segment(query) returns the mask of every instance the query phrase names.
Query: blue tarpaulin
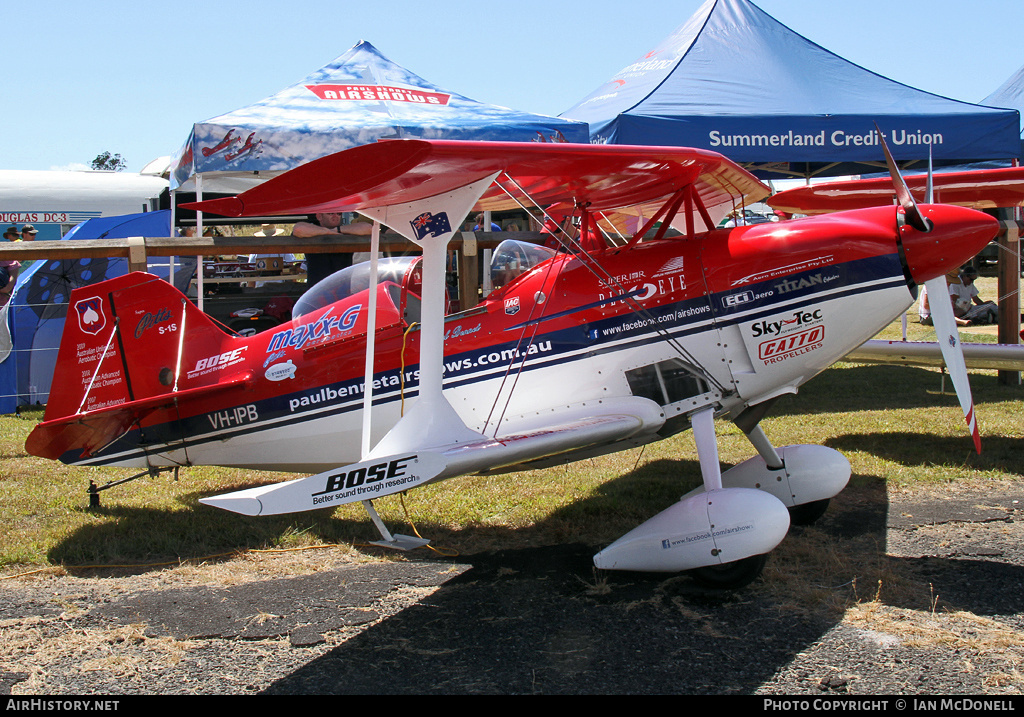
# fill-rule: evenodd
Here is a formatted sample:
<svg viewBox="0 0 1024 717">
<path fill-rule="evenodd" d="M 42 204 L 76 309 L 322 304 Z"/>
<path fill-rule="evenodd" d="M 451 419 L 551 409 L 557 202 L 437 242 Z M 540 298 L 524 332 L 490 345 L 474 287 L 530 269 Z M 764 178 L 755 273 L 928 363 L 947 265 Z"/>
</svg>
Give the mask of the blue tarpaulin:
<svg viewBox="0 0 1024 717">
<path fill-rule="evenodd" d="M 0 310 L 0 414 L 13 413 L 18 407 L 47 402 L 71 290 L 125 274 L 129 267 L 124 258 L 82 258 L 72 260 L 34 260 L 24 263 L 9 303 Z M 64 236 L 63 240 L 170 236 L 170 212 L 165 210 L 131 215 L 93 218 L 78 225 Z M 150 259 L 149 271 L 165 279 L 169 274 L 167 257 Z M 190 277 L 179 269 L 174 281 L 181 288 L 186 288 Z"/>
<path fill-rule="evenodd" d="M 533 114 L 483 103 L 439 87 L 389 60 L 368 42 L 361 41 L 346 53 L 295 84 L 254 104 L 194 125 L 188 141 L 172 162 L 171 189 L 193 189 L 192 178 L 198 174 L 224 179 L 259 172 L 263 179 L 317 158 L 386 137 L 491 141 L 554 141 L 587 142 L 589 137 L 586 123 Z M 204 179 L 204 190 L 211 191 L 229 187 L 208 186 Z"/>
<path fill-rule="evenodd" d="M 1005 108 L 1024 112 L 1024 66 L 1022 66 L 996 90 L 981 101 L 983 105 Z M 1024 157 L 1024 125 L 1022 125 L 1020 134 L 1022 155 Z"/>
<path fill-rule="evenodd" d="M 991 106 L 1012 109 L 1019 111 L 1024 111 L 1024 66 L 1022 66 L 992 93 L 982 100 L 980 104 Z M 1022 136 L 1024 136 L 1024 128 L 1022 128 Z"/>
<path fill-rule="evenodd" d="M 937 162 L 1011 159 L 1020 153 L 1018 112 L 976 105 L 931 94 L 885 78 L 837 56 L 789 29 L 747 0 L 708 0 L 698 12 L 652 51 L 625 68 L 560 116 L 589 122 L 593 143 L 689 146 L 720 152 L 765 177 L 851 174 L 877 170 L 883 157 L 873 129 L 877 122 L 898 161 L 927 160 L 930 147 Z M 876 163 L 866 171 L 861 162 Z"/>
</svg>

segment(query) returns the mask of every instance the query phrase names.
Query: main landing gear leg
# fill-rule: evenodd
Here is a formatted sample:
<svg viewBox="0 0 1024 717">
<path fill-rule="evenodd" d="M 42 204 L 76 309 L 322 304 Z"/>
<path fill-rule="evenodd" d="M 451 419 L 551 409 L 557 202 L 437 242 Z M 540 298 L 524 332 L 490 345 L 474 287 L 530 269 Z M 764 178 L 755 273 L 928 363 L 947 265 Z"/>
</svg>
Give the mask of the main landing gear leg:
<svg viewBox="0 0 1024 717">
<path fill-rule="evenodd" d="M 758 423 L 749 430 L 744 432 L 765 463 L 765 467 L 771 471 L 782 471 L 786 469 L 785 463 L 768 439 Z M 791 524 L 803 526 L 811 525 L 825 514 L 830 503 L 830 498 L 825 498 L 787 507 L 790 514 Z"/>
<path fill-rule="evenodd" d="M 362 504 L 383 538 L 381 541 L 370 541 L 373 545 L 406 551 L 421 547 L 429 544 L 430 540 L 399 534 L 391 534 L 388 530 L 379 516 L 370 500 L 363 500 Z"/>
<path fill-rule="evenodd" d="M 767 468 L 771 470 L 780 470 L 784 468 L 784 463 L 774 447 L 770 442 L 758 423 L 749 432 L 745 432 L 745 434 L 759 454 L 765 461 Z"/>
<path fill-rule="evenodd" d="M 758 554 L 729 562 L 696 568 L 689 571 L 694 580 L 703 586 L 714 589 L 738 589 L 752 582 L 760 576 L 766 564 L 767 554 Z M 722 476 L 714 424 L 714 409 L 709 407 L 691 415 L 691 425 L 694 435 L 703 479 L 705 492 L 722 489 Z M 762 431 L 761 438 L 765 437 Z"/>
<path fill-rule="evenodd" d="M 767 554 L 783 540 L 791 522 L 785 506 L 777 497 L 766 492 L 744 487 L 723 487 L 727 477 L 721 471 L 714 419 L 714 408 L 709 406 L 688 415 L 696 443 L 703 481 L 703 485 L 617 540 L 594 557 L 594 565 L 600 569 L 670 572 L 684 571 L 703 585 L 718 588 L 738 588 L 750 582 L 760 574 Z"/>
<path fill-rule="evenodd" d="M 709 407 L 694 413 L 691 417 L 691 426 L 694 434 L 705 492 L 722 489 L 721 469 L 714 425 L 714 409 Z"/>
</svg>

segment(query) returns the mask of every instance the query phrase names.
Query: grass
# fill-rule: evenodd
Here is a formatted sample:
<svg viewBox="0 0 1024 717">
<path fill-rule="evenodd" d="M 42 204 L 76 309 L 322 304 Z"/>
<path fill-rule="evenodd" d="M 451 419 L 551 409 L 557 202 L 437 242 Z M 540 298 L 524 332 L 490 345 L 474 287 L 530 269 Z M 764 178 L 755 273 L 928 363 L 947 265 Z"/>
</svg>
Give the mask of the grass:
<svg viewBox="0 0 1024 717">
<path fill-rule="evenodd" d="M 807 383 L 798 395 L 782 399 L 762 425 L 774 444 L 821 443 L 845 453 L 854 468 L 850 487 L 835 499 L 823 525 L 802 528 L 774 550 L 761 579 L 736 599 L 763 598 L 783 615 L 830 626 L 840 622 L 878 640 L 952 653 L 964 669 L 981 673 L 987 690 L 1024 690 L 1019 631 L 999 620 L 973 614 L 933 593 L 928 578 L 905 559 L 890 555 L 885 544 L 886 504 L 892 491 L 951 492 L 961 483 L 988 486 L 1020 485 L 1024 463 L 1023 387 L 1000 385 L 994 372 L 971 372 L 983 444 L 982 456 L 975 455 L 954 394 L 942 392 L 940 374 L 933 370 L 893 366 L 839 364 Z M 90 510 L 86 492 L 90 479 L 100 485 L 132 474 L 127 470 L 65 466 L 24 454 L 25 437 L 42 415 L 38 411 L 19 416 L 0 416 L 0 578 L 45 569 L 78 573 L 77 566 L 106 566 L 98 575 L 121 575 L 113 566 L 128 566 L 161 584 L 194 578 L 204 584 L 250 580 L 254 574 L 309 573 L 335 560 L 402 560 L 402 555 L 366 545 L 378 535 L 359 505 L 266 518 L 247 518 L 198 504 L 200 497 L 250 485 L 286 479 L 291 475 L 202 467 L 182 469 L 176 481 L 168 474 L 135 480 L 102 493 L 102 507 Z M 435 548 L 449 555 L 570 543 L 603 547 L 672 503 L 701 480 L 692 434 L 685 433 L 646 447 L 546 470 L 485 477 L 461 477 L 377 501 L 377 510 L 392 531 L 429 536 Z M 750 443 L 734 425 L 718 422 L 720 458 L 727 466 L 752 456 Z M 712 634 L 717 630 L 714 613 L 697 614 L 701 604 L 682 594 L 670 598 L 671 608 L 689 615 Z M 849 538 L 829 529 L 829 521 L 858 520 L 862 514 L 871 525 Z M 650 600 L 657 601 L 689 578 L 667 575 L 652 589 Z M 619 581 L 595 573 L 590 594 L 614 592 Z M 341 545 L 335 550 L 267 557 L 258 551 L 314 548 Z M 181 644 L 166 640 L 160 649 L 179 650 Z"/>
</svg>

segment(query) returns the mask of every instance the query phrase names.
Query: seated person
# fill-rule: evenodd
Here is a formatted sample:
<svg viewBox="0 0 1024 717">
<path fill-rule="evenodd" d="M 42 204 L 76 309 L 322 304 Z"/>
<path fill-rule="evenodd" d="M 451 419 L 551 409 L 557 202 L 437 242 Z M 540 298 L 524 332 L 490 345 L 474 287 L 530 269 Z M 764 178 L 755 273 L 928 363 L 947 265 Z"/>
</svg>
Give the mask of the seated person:
<svg viewBox="0 0 1024 717">
<path fill-rule="evenodd" d="M 954 311 L 960 325 L 968 323 L 985 324 L 995 323 L 998 318 L 998 307 L 994 302 L 981 300 L 977 288 L 974 283 L 978 273 L 974 266 L 969 266 L 960 271 L 960 283 L 950 283 L 949 288 Z"/>
<path fill-rule="evenodd" d="M 478 213 L 475 218 L 476 225 L 472 228 L 474 232 L 485 231 L 485 215 L 482 213 Z M 489 231 L 494 232 L 498 232 L 502 231 L 501 227 L 492 221 L 490 227 Z"/>
</svg>

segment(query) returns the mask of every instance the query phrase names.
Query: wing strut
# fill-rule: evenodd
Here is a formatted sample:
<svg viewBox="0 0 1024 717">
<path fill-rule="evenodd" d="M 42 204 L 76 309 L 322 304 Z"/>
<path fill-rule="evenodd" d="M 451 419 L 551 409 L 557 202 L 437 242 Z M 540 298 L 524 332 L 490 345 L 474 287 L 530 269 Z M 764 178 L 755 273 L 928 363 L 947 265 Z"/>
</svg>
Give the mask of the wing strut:
<svg viewBox="0 0 1024 717">
<path fill-rule="evenodd" d="M 365 361 L 361 460 L 365 461 L 368 457 L 371 449 L 372 409 L 375 356 L 375 338 L 377 326 L 377 291 L 369 291 L 368 307 L 367 340 Z M 401 534 L 392 534 L 379 516 L 371 499 L 360 501 L 366 512 L 382 536 L 382 541 L 371 541 L 372 545 L 407 551 L 428 545 L 430 540 Z M 370 257 L 370 287 L 377 287 L 379 265 L 379 252 L 380 222 L 374 220 L 371 234 Z"/>
<path fill-rule="evenodd" d="M 687 188 L 683 187 L 670 197 L 641 228 L 634 236 L 627 245 L 628 249 L 640 242 L 647 233 L 663 216 L 670 206 L 674 205 L 678 207 L 677 199 L 684 196 Z M 669 225 L 674 216 L 670 215 L 663 220 L 665 225 Z"/>
<path fill-rule="evenodd" d="M 476 441 L 483 435 L 468 428 L 442 393 L 444 336 L 445 274 L 448 243 L 464 218 L 496 177 L 496 173 L 449 192 L 404 204 L 361 209 L 360 213 L 397 231 L 423 250 L 423 272 L 419 396 L 411 408 L 371 451 L 369 457 L 375 457 L 443 445 Z"/>
<path fill-rule="evenodd" d="M 594 259 L 578 241 L 565 234 L 567 243 L 585 268 L 610 286 L 615 286 L 637 315 L 649 319 L 666 341 L 680 356 L 684 360 L 711 385 L 723 393 L 727 390 L 677 341 L 668 335 L 658 324 L 649 313 L 599 262 Z M 675 192 L 661 207 L 641 230 L 623 247 L 628 249 L 634 246 L 653 225 L 667 212 L 658 235 L 661 239 L 679 208 L 688 197 L 697 207 L 708 226 L 713 226 L 699 196 L 693 192 L 692 184 L 687 184 Z M 557 225 L 552 218 L 507 171 L 502 174 L 520 192 L 537 206 L 544 215 Z M 525 210 L 527 208 L 500 182 L 496 182 L 497 186 Z"/>
<path fill-rule="evenodd" d="M 370 272 L 368 305 L 367 340 L 364 373 L 364 386 L 361 460 L 365 460 L 370 452 L 371 431 L 372 425 L 371 421 L 373 389 L 373 377 L 375 358 L 375 340 L 377 325 L 377 292 L 374 288 L 378 281 L 378 262 L 380 223 L 374 219 L 371 235 L 370 257 Z"/>
</svg>

